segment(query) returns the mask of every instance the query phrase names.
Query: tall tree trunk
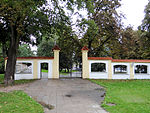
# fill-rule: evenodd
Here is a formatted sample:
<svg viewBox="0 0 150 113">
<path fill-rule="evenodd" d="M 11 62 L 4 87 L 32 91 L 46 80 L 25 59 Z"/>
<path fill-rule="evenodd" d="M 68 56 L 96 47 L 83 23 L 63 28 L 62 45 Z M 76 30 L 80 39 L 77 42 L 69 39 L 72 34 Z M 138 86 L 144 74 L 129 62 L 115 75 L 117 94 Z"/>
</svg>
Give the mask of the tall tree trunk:
<svg viewBox="0 0 150 113">
<path fill-rule="evenodd" d="M 2 51 L 3 59 L 4 61 L 2 62 L 3 68 L 3 72 L 5 72 L 5 62 L 4 58 L 5 59 L 7 55 L 6 54 L 6 50 L 7 52 L 6 47 L 6 41 L 3 40 L 2 43 Z"/>
<path fill-rule="evenodd" d="M 16 64 L 16 56 L 19 43 L 19 38 L 17 36 L 17 32 L 15 28 L 15 26 L 11 26 L 11 38 L 10 45 L 8 51 L 8 56 L 6 68 L 5 74 L 5 78 L 4 81 L 5 85 L 10 85 L 14 83 L 14 76 Z"/>
</svg>

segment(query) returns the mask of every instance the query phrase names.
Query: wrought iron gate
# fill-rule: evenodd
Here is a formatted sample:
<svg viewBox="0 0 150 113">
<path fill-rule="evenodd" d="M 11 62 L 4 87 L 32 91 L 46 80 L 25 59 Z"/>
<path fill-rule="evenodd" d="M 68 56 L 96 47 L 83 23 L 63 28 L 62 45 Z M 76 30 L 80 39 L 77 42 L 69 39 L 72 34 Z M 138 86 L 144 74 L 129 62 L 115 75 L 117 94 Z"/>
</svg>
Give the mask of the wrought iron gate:
<svg viewBox="0 0 150 113">
<path fill-rule="evenodd" d="M 82 78 L 82 58 L 80 57 L 78 58 L 71 58 L 71 60 L 64 62 L 67 68 L 61 68 L 60 66 L 60 70 L 59 77 L 62 78 Z M 60 57 L 60 62 L 62 60 Z M 61 67 L 61 64 L 60 65 Z"/>
</svg>

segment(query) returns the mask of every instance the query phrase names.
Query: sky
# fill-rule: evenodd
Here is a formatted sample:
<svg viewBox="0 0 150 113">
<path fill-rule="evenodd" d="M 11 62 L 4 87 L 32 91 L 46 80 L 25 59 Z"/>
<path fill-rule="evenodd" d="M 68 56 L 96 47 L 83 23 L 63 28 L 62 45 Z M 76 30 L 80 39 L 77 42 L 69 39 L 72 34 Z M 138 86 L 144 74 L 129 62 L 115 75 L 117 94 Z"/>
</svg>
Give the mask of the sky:
<svg viewBox="0 0 150 113">
<path fill-rule="evenodd" d="M 148 3 L 148 0 L 122 0 L 121 2 L 121 6 L 118 10 L 118 11 L 123 13 L 125 15 L 126 19 L 123 19 L 123 22 L 125 26 L 131 25 L 131 27 L 132 25 L 134 29 L 137 29 L 138 26 L 141 25 L 142 21 L 144 18 L 144 11 L 145 7 Z"/>
</svg>

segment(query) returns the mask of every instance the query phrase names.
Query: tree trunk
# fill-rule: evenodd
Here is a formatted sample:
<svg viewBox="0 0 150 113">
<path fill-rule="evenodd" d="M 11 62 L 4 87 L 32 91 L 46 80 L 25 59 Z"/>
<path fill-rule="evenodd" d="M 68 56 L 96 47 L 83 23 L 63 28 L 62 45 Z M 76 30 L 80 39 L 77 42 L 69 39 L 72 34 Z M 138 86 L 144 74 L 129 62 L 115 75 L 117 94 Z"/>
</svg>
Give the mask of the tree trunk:
<svg viewBox="0 0 150 113">
<path fill-rule="evenodd" d="M 15 26 L 11 26 L 11 36 L 10 45 L 8 51 L 8 56 L 6 68 L 4 81 L 5 85 L 10 85 L 14 83 L 14 76 L 16 64 L 16 56 L 19 43 L 19 38 L 17 36 L 17 32 L 15 28 Z"/>
<path fill-rule="evenodd" d="M 2 55 L 3 55 L 3 60 L 6 58 L 7 54 L 6 54 L 7 53 L 7 49 L 6 49 L 6 41 L 5 40 L 2 41 Z M 3 65 L 3 72 L 5 72 L 5 61 L 2 62 L 2 65 Z M 4 39 L 4 38 L 3 38 Z"/>
</svg>

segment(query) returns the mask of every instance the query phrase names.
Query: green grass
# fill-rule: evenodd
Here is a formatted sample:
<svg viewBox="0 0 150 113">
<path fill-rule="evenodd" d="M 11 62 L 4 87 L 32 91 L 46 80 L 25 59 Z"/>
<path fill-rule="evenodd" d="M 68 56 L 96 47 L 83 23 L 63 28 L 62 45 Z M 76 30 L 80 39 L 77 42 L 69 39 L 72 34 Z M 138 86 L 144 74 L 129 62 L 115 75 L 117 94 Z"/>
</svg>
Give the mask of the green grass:
<svg viewBox="0 0 150 113">
<path fill-rule="evenodd" d="M 150 80 L 91 80 L 91 81 L 104 87 L 105 89 L 106 87 L 106 95 L 104 101 L 102 105 L 102 107 L 111 113 L 150 113 Z M 109 106 L 108 103 L 113 103 L 116 105 L 112 106 Z"/>
<path fill-rule="evenodd" d="M 2 84 L 4 80 L 4 74 L 0 74 L 0 84 Z"/>
<path fill-rule="evenodd" d="M 44 111 L 43 112 L 43 107 L 34 100 L 27 95 L 27 94 L 22 91 L 14 91 L 12 92 L 7 93 L 3 92 L 0 92 L 0 113 L 43 113 Z"/>
<path fill-rule="evenodd" d="M 71 72 L 65 72 L 65 70 L 63 70 L 59 72 L 61 73 L 59 74 L 66 75 L 67 75 Z M 48 73 L 48 70 L 44 69 L 42 69 L 42 72 Z M 72 72 L 78 72 L 76 70 L 72 70 Z"/>
<path fill-rule="evenodd" d="M 59 72 L 61 73 L 59 74 L 66 75 L 67 75 L 71 72 L 65 72 L 65 70 L 63 70 Z M 72 70 L 72 72 L 79 72 L 76 70 Z"/>
<path fill-rule="evenodd" d="M 48 70 L 44 69 L 42 69 L 42 72 L 48 73 Z"/>
<path fill-rule="evenodd" d="M 35 79 L 32 79 L 28 80 L 15 80 L 14 86 L 15 85 L 16 85 L 28 83 L 35 81 Z M 0 74 L 0 86 L 4 86 L 4 74 Z"/>
</svg>

